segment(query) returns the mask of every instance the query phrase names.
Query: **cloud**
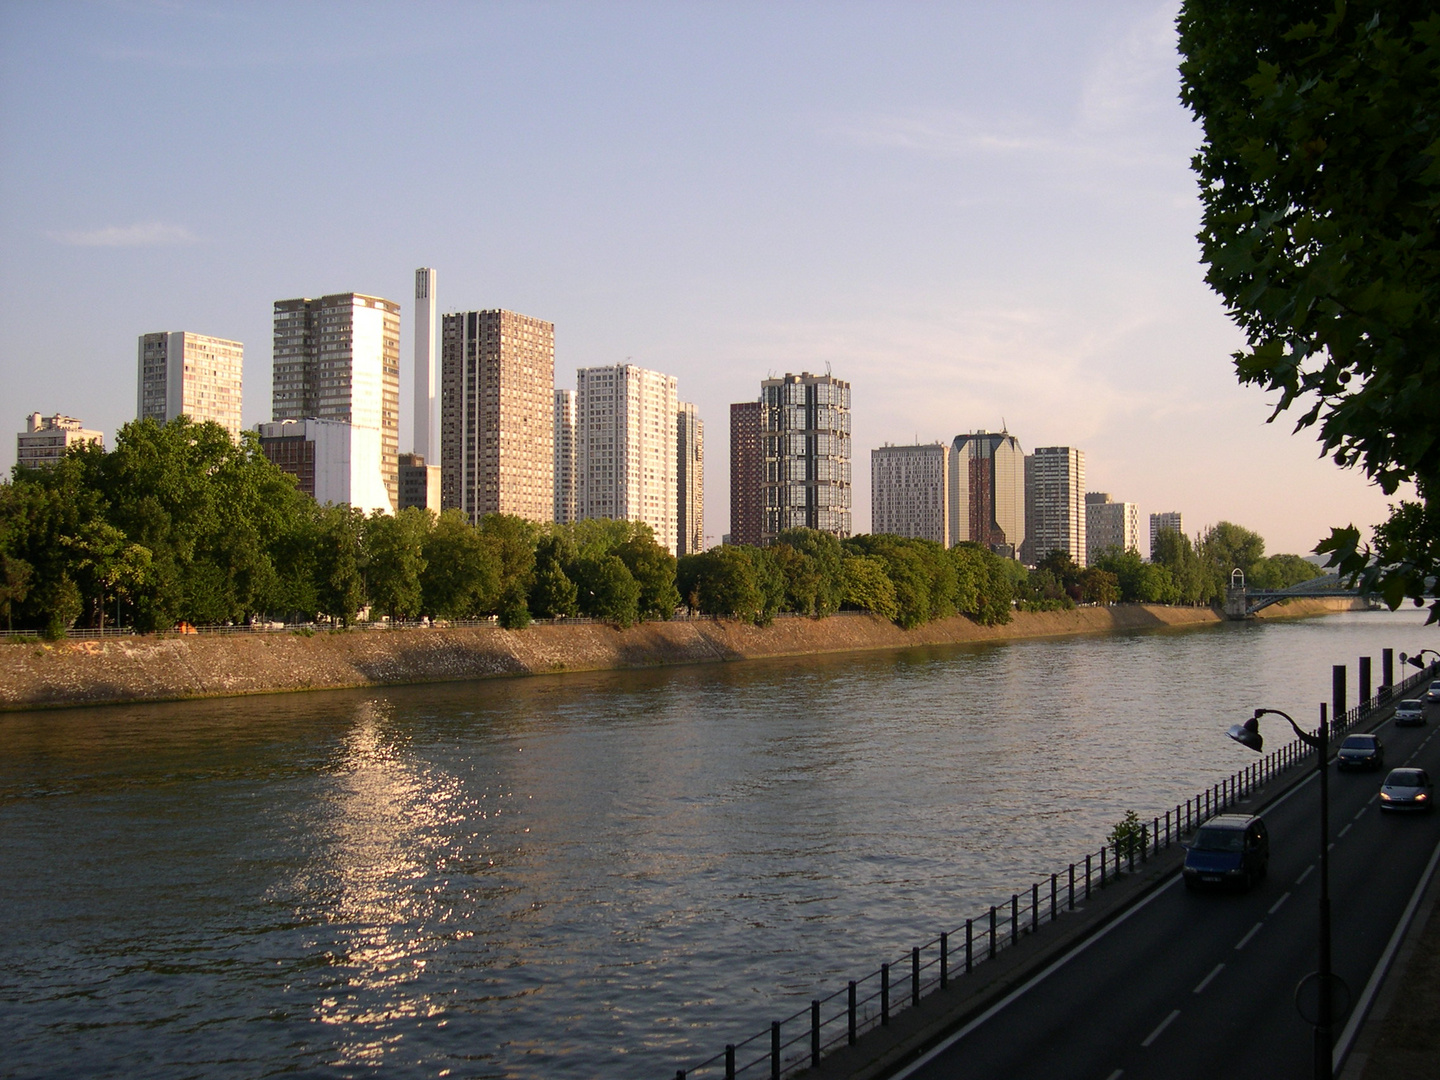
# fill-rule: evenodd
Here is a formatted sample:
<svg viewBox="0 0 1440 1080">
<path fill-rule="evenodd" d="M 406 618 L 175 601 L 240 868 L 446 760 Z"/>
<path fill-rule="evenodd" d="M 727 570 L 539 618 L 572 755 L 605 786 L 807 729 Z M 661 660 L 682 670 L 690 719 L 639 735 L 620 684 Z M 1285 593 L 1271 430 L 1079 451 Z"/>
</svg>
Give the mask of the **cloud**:
<svg viewBox="0 0 1440 1080">
<path fill-rule="evenodd" d="M 51 233 L 52 238 L 62 244 L 85 247 L 147 247 L 185 245 L 199 242 L 200 238 L 182 226 L 167 224 L 159 221 L 121 226 L 114 225 L 94 230 L 73 230 Z"/>
</svg>

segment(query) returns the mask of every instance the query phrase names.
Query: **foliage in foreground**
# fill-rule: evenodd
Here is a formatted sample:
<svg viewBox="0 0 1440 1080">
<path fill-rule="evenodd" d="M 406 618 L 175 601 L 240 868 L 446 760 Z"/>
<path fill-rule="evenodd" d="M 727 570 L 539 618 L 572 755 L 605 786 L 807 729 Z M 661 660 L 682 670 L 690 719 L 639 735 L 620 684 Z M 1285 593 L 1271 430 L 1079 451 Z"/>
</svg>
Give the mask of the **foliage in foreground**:
<svg viewBox="0 0 1440 1080">
<path fill-rule="evenodd" d="M 1337 528 L 1315 549 L 1330 556 L 1330 565 L 1396 607 L 1407 597 L 1422 605 L 1440 564 L 1440 301 L 1440 102 L 1435 73 L 1440 64 L 1440 12 L 1422 0 L 1272 0 L 1187 0 L 1179 16 L 1182 98 L 1204 127 L 1204 141 L 1194 160 L 1205 210 L 1200 239 L 1209 282 L 1247 337 L 1234 359 L 1239 380 L 1280 394 L 1272 418 L 1298 407 L 1297 431 L 1315 426 L 1323 450 L 1342 466 L 1358 466 L 1390 496 L 1412 481 L 1420 498 L 1396 504 L 1367 546 L 1356 527 Z M 1440 619 L 1438 599 L 1429 620 Z"/>
</svg>

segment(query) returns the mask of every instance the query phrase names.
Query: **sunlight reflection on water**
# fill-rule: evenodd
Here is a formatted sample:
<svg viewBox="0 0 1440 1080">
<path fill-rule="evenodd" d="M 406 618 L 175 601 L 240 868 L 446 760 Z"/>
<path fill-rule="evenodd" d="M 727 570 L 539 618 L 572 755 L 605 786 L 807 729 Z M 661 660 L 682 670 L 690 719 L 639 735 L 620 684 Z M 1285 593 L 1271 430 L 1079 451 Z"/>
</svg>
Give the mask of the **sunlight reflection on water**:
<svg viewBox="0 0 1440 1080">
<path fill-rule="evenodd" d="M 1311 717 L 1329 692 L 1329 664 L 1358 656 L 1422 646 L 1433 637 L 1418 614 L 1340 616 L 1301 622 L 647 671 L 0 717 L 0 905 L 10 922 L 0 945 L 0 1019 L 13 1034 L 5 1075 L 253 1076 L 296 1070 L 315 1076 L 662 1076 L 747 1034 L 1084 853 L 1126 809 L 1157 813 L 1249 761 L 1221 732 L 1259 702 Z"/>
</svg>

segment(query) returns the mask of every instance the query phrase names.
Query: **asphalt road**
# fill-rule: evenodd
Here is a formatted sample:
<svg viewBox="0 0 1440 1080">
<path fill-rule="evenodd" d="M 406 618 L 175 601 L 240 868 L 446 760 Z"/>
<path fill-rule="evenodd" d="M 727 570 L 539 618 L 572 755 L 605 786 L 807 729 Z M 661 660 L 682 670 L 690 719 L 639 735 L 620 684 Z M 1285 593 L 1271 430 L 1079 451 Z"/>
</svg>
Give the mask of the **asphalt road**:
<svg viewBox="0 0 1440 1080">
<path fill-rule="evenodd" d="M 1300 978 L 1317 967 L 1319 783 L 1313 776 L 1262 812 L 1272 835 L 1269 876 L 1248 894 L 1187 892 L 1178 874 L 1100 936 L 1078 947 L 928 1055 L 894 1076 L 911 1080 L 1090 1078 L 1108 1080 L 1312 1077 L 1313 1030 L 1298 1014 L 1293 993 Z M 1330 877 L 1333 967 L 1358 1003 L 1440 841 L 1440 814 L 1382 814 L 1378 807 L 1379 784 L 1390 768 L 1415 763 L 1440 776 L 1440 706 L 1428 706 L 1425 727 L 1398 729 L 1388 720 L 1378 730 L 1386 749 L 1385 768 L 1378 773 L 1330 773 Z M 1286 733 L 1283 719 L 1262 720 L 1262 733 L 1276 742 Z M 1338 1042 L 1346 1025 L 1347 1012 L 1333 1026 Z"/>
</svg>

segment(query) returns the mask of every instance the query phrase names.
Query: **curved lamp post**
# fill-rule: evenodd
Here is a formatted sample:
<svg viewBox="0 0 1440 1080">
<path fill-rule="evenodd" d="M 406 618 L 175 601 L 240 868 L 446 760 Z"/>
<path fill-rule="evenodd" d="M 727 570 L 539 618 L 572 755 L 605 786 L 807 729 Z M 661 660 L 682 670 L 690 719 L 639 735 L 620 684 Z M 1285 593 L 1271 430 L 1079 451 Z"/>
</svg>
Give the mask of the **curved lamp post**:
<svg viewBox="0 0 1440 1080">
<path fill-rule="evenodd" d="M 1409 664 L 1423 670 L 1425 665 L 1422 658 L 1425 653 L 1429 653 L 1440 660 L 1440 653 L 1432 649 L 1422 649 L 1418 652 L 1408 656 L 1403 652 L 1399 654 L 1399 658 L 1402 664 Z"/>
<path fill-rule="evenodd" d="M 1320 724 L 1317 733 L 1307 733 L 1286 713 L 1278 709 L 1260 708 L 1255 710 L 1254 716 L 1243 724 L 1231 725 L 1227 736 L 1258 753 L 1263 749 L 1263 739 L 1258 730 L 1259 718 L 1269 713 L 1287 720 L 1299 739 L 1317 750 L 1317 768 L 1320 784 L 1320 885 L 1317 977 L 1319 984 L 1319 1000 L 1314 1035 L 1314 1076 L 1319 1080 L 1332 1080 L 1332 992 L 1330 904 L 1328 885 L 1328 758 L 1329 728 L 1326 705 L 1322 704 Z"/>
</svg>

